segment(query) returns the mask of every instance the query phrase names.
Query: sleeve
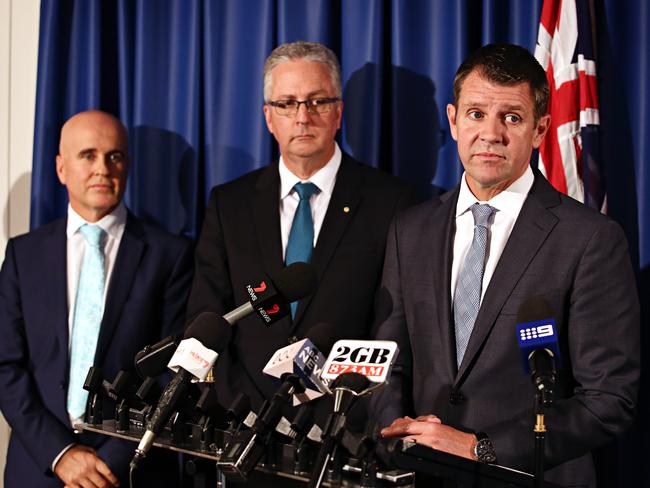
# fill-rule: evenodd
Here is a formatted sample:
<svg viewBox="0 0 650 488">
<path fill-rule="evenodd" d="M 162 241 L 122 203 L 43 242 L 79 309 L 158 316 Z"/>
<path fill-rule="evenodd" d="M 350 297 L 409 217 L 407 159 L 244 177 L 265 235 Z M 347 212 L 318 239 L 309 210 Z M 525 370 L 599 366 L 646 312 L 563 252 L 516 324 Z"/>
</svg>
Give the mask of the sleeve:
<svg viewBox="0 0 650 488">
<path fill-rule="evenodd" d="M 210 311 L 222 315 L 234 308 L 234 299 L 231 285 L 228 258 L 224 238 L 223 228 L 218 209 L 218 187 L 213 189 L 208 204 L 200 237 L 196 247 L 195 260 L 195 272 L 187 307 L 187 321 L 189 322 L 199 314 L 206 311 Z"/>
<path fill-rule="evenodd" d="M 43 404 L 40 393 L 29 371 L 30 360 L 20 293 L 29 291 L 20 289 L 17 263 L 15 254 L 14 241 L 10 240 L 7 245 L 5 259 L 0 272 L 0 356 L 0 408 L 12 429 L 12 434 L 18 438 L 38 466 L 47 474 L 51 474 L 51 465 L 58 454 L 68 445 L 76 441 L 69 425 L 65 425 Z"/>
<path fill-rule="evenodd" d="M 398 243 L 398 222 L 394 220 L 389 229 L 382 278 L 376 297 L 375 309 L 376 313 L 376 318 L 372 334 L 374 340 L 389 340 L 397 342 L 399 349 L 399 353 L 386 384 L 379 392 L 371 397 L 368 405 L 371 416 L 382 426 L 387 426 L 395 419 L 411 413 L 411 370 L 412 358 L 402 298 Z"/>
<path fill-rule="evenodd" d="M 557 392 L 556 401 L 545 417 L 547 429 L 546 448 L 546 462 L 550 467 L 585 454 L 594 448 L 605 443 L 624 431 L 634 420 L 640 372 L 640 316 L 638 295 L 626 240 L 618 224 L 609 221 L 594 232 L 583 250 L 576 269 L 566 272 L 574 272 L 573 286 L 569 293 L 567 318 L 562 326 L 568 338 L 567 351 L 563 350 L 559 382 L 569 387 Z M 530 451 L 522 446 L 532 446 L 531 424 L 535 414 L 531 409 L 496 425 L 486 426 L 485 431 L 493 441 L 500 462 L 510 466 L 529 466 L 532 458 Z"/>
</svg>

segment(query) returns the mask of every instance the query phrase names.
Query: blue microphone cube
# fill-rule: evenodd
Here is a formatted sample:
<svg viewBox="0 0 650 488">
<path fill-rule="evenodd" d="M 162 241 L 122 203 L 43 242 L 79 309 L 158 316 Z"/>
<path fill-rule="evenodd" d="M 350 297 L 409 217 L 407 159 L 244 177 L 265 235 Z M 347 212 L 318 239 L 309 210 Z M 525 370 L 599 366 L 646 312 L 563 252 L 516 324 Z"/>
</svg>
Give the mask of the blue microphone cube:
<svg viewBox="0 0 650 488">
<path fill-rule="evenodd" d="M 559 365 L 560 355 L 556 325 L 554 319 L 551 318 L 542 320 L 517 324 L 517 336 L 521 354 L 523 367 L 526 374 L 530 374 L 529 356 L 534 350 L 541 349 L 547 349 L 552 352 L 556 360 L 556 365 Z"/>
</svg>

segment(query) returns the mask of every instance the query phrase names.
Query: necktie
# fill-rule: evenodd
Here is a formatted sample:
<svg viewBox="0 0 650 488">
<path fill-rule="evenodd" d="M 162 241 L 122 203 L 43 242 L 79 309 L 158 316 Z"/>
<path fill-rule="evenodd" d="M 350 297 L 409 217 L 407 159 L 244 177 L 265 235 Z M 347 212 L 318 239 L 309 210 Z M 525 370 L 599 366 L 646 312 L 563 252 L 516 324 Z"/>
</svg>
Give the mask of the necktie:
<svg viewBox="0 0 650 488">
<path fill-rule="evenodd" d="M 474 220 L 474 233 L 472 243 L 458 274 L 453 304 L 456 340 L 457 366 L 460 366 L 468 344 L 480 307 L 482 284 L 486 258 L 488 229 L 488 219 L 497 210 L 489 205 L 475 203 L 471 208 Z"/>
<path fill-rule="evenodd" d="M 76 419 L 82 417 L 84 413 L 88 394 L 82 387 L 89 368 L 93 365 L 95 353 L 104 307 L 103 299 L 105 280 L 105 272 L 103 246 L 106 233 L 102 228 L 96 225 L 85 224 L 79 229 L 87 242 L 78 282 L 73 319 L 70 358 L 70 366 L 67 401 L 67 407 L 70 417 Z"/>
<path fill-rule="evenodd" d="M 313 250 L 314 230 L 310 201 L 311 196 L 319 189 L 315 184 L 309 182 L 307 183 L 298 183 L 294 186 L 294 190 L 298 193 L 300 199 L 292 224 L 288 240 L 285 257 L 285 262 L 287 266 L 295 262 L 310 262 Z M 298 302 L 291 302 L 291 310 L 292 318 L 295 317 Z"/>
</svg>

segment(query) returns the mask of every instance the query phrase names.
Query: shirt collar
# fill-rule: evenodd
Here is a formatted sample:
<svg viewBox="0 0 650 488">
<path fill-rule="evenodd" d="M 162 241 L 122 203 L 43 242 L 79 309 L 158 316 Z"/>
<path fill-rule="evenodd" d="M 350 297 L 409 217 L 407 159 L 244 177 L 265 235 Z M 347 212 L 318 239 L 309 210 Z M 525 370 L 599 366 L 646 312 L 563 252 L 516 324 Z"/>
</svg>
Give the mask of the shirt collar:
<svg viewBox="0 0 650 488">
<path fill-rule="evenodd" d="M 331 159 L 320 169 L 307 180 L 302 180 L 288 169 L 280 155 L 279 167 L 279 171 L 281 183 L 280 194 L 280 198 L 283 199 L 290 194 L 296 183 L 309 181 L 313 183 L 319 188 L 320 192 L 325 193 L 331 196 L 336 180 L 336 175 L 340 166 L 342 158 L 342 153 L 337 143 L 335 142 L 335 150 Z"/>
<path fill-rule="evenodd" d="M 534 174 L 529 164 L 524 173 L 504 190 L 495 196 L 487 202 L 481 202 L 476 198 L 467 185 L 465 172 L 462 175 L 458 200 L 456 210 L 456 217 L 458 217 L 466 212 L 475 203 L 488 203 L 497 210 L 512 214 L 513 216 L 517 216 L 534 182 Z"/>
<path fill-rule="evenodd" d="M 124 230 L 127 217 L 127 211 L 123 202 L 120 202 L 118 206 L 111 212 L 98 221 L 94 223 L 99 226 L 109 235 L 114 238 L 119 239 Z M 66 235 L 68 239 L 78 232 L 81 226 L 89 223 L 78 214 L 69 203 L 68 207 Z"/>
</svg>

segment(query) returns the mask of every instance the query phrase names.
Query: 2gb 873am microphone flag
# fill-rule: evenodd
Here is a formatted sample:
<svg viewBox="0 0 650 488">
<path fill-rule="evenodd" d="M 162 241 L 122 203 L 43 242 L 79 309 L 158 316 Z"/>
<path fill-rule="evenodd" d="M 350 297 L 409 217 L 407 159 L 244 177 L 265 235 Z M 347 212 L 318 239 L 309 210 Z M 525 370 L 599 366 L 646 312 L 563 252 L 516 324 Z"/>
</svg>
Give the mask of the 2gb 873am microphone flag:
<svg viewBox="0 0 650 488">
<path fill-rule="evenodd" d="M 539 168 L 556 189 L 606 214 L 606 195 L 599 149 L 599 116 L 596 71 L 595 29 L 593 0 L 545 0 L 543 4 L 535 56 L 546 72 L 550 88 L 549 111 L 552 119 L 550 128 L 540 148 Z"/>
</svg>

